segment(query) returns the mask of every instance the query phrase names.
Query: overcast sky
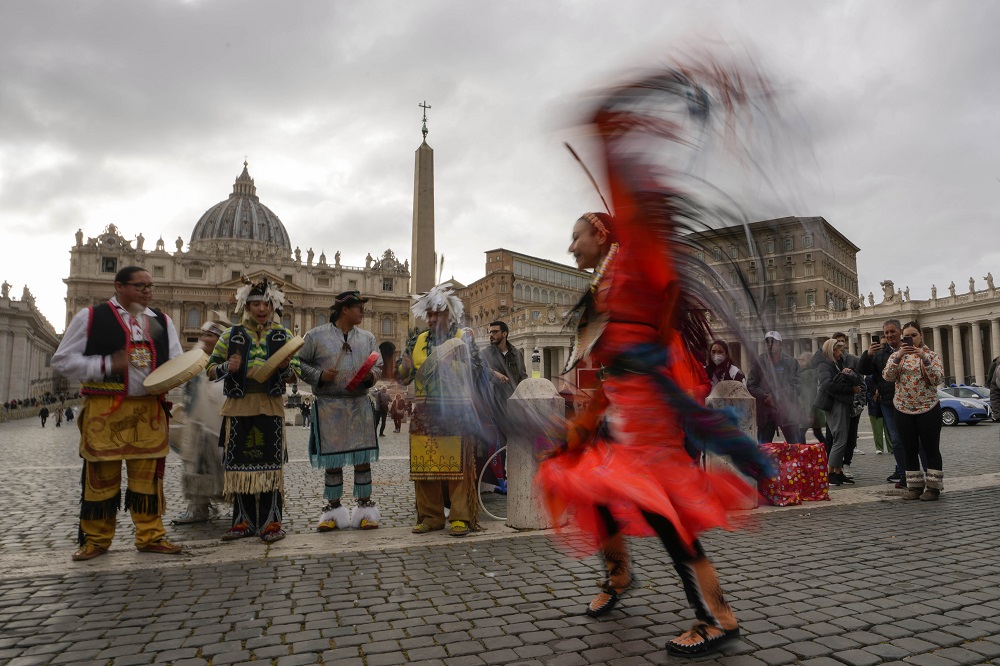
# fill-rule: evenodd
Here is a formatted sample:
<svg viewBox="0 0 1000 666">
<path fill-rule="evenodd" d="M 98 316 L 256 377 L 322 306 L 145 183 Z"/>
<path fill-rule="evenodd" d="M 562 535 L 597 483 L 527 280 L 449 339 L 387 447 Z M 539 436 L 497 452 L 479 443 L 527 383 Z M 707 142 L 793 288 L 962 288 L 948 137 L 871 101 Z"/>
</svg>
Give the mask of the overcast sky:
<svg viewBox="0 0 1000 666">
<path fill-rule="evenodd" d="M 498 246 L 567 263 L 569 229 L 581 211 L 601 208 L 586 179 L 561 144 L 578 115 L 580 96 L 636 68 L 664 63 L 676 50 L 703 46 L 753 54 L 778 86 L 801 148 L 775 215 L 823 216 L 859 246 L 860 291 L 880 294 L 879 281 L 889 278 L 919 299 L 955 280 L 961 294 L 999 264 L 1000 135 L 1000 2 L 835 2 L 587 1 L 421 2 L 85 1 L 11 0 L 0 6 L 0 279 L 12 283 L 15 298 L 28 283 L 42 311 L 61 332 L 69 254 L 78 227 L 90 238 L 113 222 L 127 238 L 143 233 L 149 250 L 161 235 L 171 251 L 178 235 L 187 241 L 201 213 L 228 196 L 246 155 L 259 197 L 284 222 L 294 247 L 341 254 L 344 265 L 363 265 L 365 255 L 392 249 L 401 259 L 410 257 L 414 153 L 421 140 L 421 100 L 430 104 L 428 142 L 435 150 L 437 249 L 445 258 L 445 273 L 466 284 L 484 275 L 484 251 Z"/>
</svg>

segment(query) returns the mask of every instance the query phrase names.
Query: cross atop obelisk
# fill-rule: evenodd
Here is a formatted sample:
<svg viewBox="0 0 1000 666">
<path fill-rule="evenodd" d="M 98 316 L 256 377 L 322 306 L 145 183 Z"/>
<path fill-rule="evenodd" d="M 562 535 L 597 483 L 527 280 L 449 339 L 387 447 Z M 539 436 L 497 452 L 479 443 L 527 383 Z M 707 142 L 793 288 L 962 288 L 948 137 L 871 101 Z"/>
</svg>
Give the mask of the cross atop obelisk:
<svg viewBox="0 0 1000 666">
<path fill-rule="evenodd" d="M 422 134 L 425 141 L 428 133 L 427 122 L 427 118 L 426 111 L 432 107 L 426 104 L 426 100 L 417 106 L 424 108 L 422 122 L 423 122 L 422 129 Z"/>
</svg>

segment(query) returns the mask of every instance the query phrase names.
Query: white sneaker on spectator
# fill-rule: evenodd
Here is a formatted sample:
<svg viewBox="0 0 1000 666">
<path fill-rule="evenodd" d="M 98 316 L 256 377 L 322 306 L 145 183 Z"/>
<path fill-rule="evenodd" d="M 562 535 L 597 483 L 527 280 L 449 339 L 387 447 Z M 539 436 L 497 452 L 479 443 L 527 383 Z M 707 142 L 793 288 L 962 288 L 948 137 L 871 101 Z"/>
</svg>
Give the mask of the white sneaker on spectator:
<svg viewBox="0 0 1000 666">
<path fill-rule="evenodd" d="M 842 469 L 842 473 L 848 478 L 849 478 L 853 479 L 854 477 L 852 473 L 851 474 L 850 466 L 848 465 L 843 465 Z"/>
<path fill-rule="evenodd" d="M 860 448 L 856 448 L 855 451 L 856 454 L 861 455 L 866 455 L 866 451 Z"/>
</svg>

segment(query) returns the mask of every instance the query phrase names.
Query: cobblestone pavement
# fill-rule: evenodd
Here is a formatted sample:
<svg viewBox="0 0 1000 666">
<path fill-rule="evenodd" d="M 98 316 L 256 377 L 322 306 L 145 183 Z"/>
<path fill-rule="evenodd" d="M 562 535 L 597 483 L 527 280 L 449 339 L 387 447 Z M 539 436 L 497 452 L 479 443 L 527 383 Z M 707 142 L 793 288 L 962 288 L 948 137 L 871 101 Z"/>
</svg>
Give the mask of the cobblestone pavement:
<svg viewBox="0 0 1000 666">
<path fill-rule="evenodd" d="M 411 521 L 412 489 L 407 489 L 404 435 L 387 436 L 376 478 L 387 526 L 373 533 L 351 532 L 317 535 L 312 530 L 321 477 L 304 462 L 304 430 L 290 429 L 289 538 L 277 544 L 217 542 L 219 526 L 171 527 L 170 534 L 190 546 L 188 557 L 138 554 L 132 549 L 127 517 L 122 516 L 113 552 L 88 563 L 70 563 L 79 490 L 75 429 L 12 423 L 0 425 L 0 448 L 9 474 L 3 485 L 0 555 L 21 553 L 32 562 L 0 571 L 0 663 L 177 664 L 451 664 L 660 664 L 679 660 L 665 656 L 664 643 L 692 620 L 668 557 L 653 539 L 631 541 L 638 580 L 618 609 L 599 621 L 581 614 L 599 579 L 597 560 L 567 558 L 549 533 L 513 534 L 495 523 L 484 533 L 461 541 L 437 534 L 414 538 L 404 526 Z M 834 497 L 859 497 L 858 504 L 818 503 L 794 510 L 757 511 L 749 531 L 710 533 L 704 540 L 743 628 L 743 638 L 703 662 L 742 666 L 793 664 L 867 666 L 883 663 L 941 666 L 1000 662 L 1000 534 L 996 529 L 1000 512 L 998 426 L 987 424 L 944 430 L 946 491 L 938 503 L 905 502 L 881 492 L 891 457 L 868 454 L 854 458 L 859 487 L 833 489 Z M 168 466 L 168 496 L 176 500 L 178 468 Z M 994 474 L 977 487 L 962 481 Z"/>
</svg>

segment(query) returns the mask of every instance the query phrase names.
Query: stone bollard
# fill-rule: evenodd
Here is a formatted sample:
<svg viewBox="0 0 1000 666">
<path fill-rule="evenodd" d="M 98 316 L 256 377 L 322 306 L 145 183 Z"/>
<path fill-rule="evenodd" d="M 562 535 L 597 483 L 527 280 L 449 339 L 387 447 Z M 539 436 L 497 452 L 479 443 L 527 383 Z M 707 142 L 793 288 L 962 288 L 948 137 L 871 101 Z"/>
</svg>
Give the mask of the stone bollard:
<svg viewBox="0 0 1000 666">
<path fill-rule="evenodd" d="M 520 383 L 507 403 L 508 418 L 511 426 L 507 441 L 507 479 L 508 483 L 507 506 L 507 525 L 513 528 L 526 530 L 543 529 L 551 526 L 546 513 L 536 492 L 535 484 L 538 462 L 535 452 L 535 439 L 541 434 L 545 424 L 563 421 L 565 416 L 565 401 L 558 393 L 551 381 L 541 378 L 528 378 Z"/>
<path fill-rule="evenodd" d="M 729 409 L 737 415 L 738 428 L 755 442 L 757 441 L 756 411 L 756 401 L 741 381 L 719 381 L 706 399 L 706 405 L 713 409 Z M 706 467 L 724 467 L 737 474 L 756 490 L 757 486 L 756 480 L 743 475 L 725 458 L 708 454 L 705 459 Z M 737 508 L 750 509 L 758 507 L 758 493 L 755 492 L 752 499 L 748 500 L 747 504 Z"/>
</svg>

